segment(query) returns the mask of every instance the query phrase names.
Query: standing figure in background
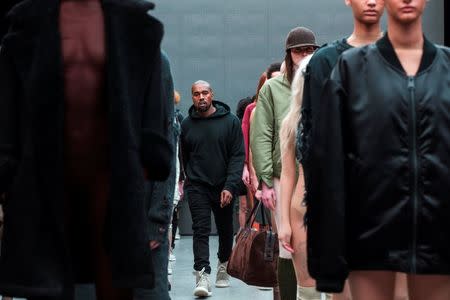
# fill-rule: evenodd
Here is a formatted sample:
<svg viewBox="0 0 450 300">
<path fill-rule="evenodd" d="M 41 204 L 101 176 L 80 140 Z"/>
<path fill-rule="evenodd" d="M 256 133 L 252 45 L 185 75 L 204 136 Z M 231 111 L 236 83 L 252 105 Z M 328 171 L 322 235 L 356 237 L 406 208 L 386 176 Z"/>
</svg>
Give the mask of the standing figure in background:
<svg viewBox="0 0 450 300">
<path fill-rule="evenodd" d="M 149 300 L 153 299 L 170 300 L 168 289 L 169 234 L 173 208 L 174 191 L 177 179 L 176 176 L 176 157 L 174 152 L 169 177 L 164 181 L 150 181 L 146 183 L 147 195 L 147 200 L 146 207 L 148 210 L 147 215 L 149 219 L 149 235 L 152 258 L 155 275 L 155 283 L 153 289 L 135 289 L 134 294 L 134 300 Z M 161 92 L 162 99 L 173 107 L 174 97 L 173 81 L 170 67 L 170 63 L 166 53 L 162 50 L 161 55 L 161 75 L 162 79 Z M 176 125 L 174 118 L 174 109 L 170 109 L 168 117 L 173 125 L 169 127 L 168 134 L 173 148 L 175 149 L 179 134 L 180 129 Z"/>
<path fill-rule="evenodd" d="M 348 37 L 337 40 L 323 46 L 315 53 L 308 64 L 305 76 L 305 84 L 302 102 L 301 117 L 297 152 L 306 178 L 315 170 L 315 166 L 309 163 L 309 146 L 312 142 L 312 135 L 318 114 L 320 104 L 320 96 L 322 92 L 324 84 L 329 77 L 332 70 L 341 54 L 347 50 L 373 43 L 379 39 L 382 35 L 381 26 L 381 19 L 384 9 L 384 0 L 346 0 L 345 3 L 352 11 L 353 19 L 353 31 Z M 406 279 L 403 275 L 399 274 L 397 278 L 397 283 L 396 300 L 407 300 Z M 341 300 L 350 299 L 350 291 L 346 283 L 344 293 L 334 295 L 334 300 Z M 289 244 L 289 232 L 290 228 L 286 226 L 283 235 L 284 242 Z M 306 195 L 305 202 L 315 200 Z M 306 180 L 306 189 L 308 190 L 308 180 Z"/>
<path fill-rule="evenodd" d="M 245 151 L 245 160 L 243 172 L 242 179 L 248 190 L 248 194 L 254 196 L 257 190 L 258 186 L 256 175 L 252 162 L 252 157 L 250 147 L 250 131 L 251 117 L 255 107 L 257 103 L 259 91 L 267 79 L 267 73 L 263 72 L 260 76 L 253 103 L 249 104 L 246 108 L 244 114 L 241 125 L 243 134 Z"/>
<path fill-rule="evenodd" d="M 195 296 L 203 297 L 212 295 L 209 279 L 211 271 L 209 259 L 209 237 L 211 230 L 211 211 L 213 212 L 219 237 L 218 263 L 215 287 L 227 287 L 231 284 L 226 269 L 233 245 L 233 198 L 238 191 L 245 155 L 241 128 L 239 120 L 224 103 L 214 100 L 213 90 L 208 82 L 200 80 L 192 85 L 192 96 L 193 104 L 189 110 L 189 115 L 183 120 L 182 125 L 181 145 L 183 154 L 183 161 L 185 165 L 186 179 L 184 187 L 184 196 L 188 202 L 192 218 L 194 263 L 194 269 L 196 276 L 196 287 L 193 292 Z"/>
<path fill-rule="evenodd" d="M 243 228 L 245 225 L 247 214 L 251 211 L 253 203 L 253 198 L 248 192 L 245 182 L 242 179 L 238 191 L 239 200 L 238 207 L 238 219 L 240 228 Z M 239 119 L 241 123 L 241 127 L 242 127 L 245 111 L 248 106 L 253 103 L 254 99 L 248 97 L 245 98 L 241 99 L 238 103 L 236 111 L 236 115 Z M 245 146 L 245 138 L 244 140 L 244 148 Z M 246 167 L 244 163 L 244 170 Z M 245 132 L 242 133 L 245 134 Z"/>
<path fill-rule="evenodd" d="M 255 110 L 255 116 L 251 126 L 250 139 L 250 144 L 253 156 L 253 162 L 258 180 L 262 190 L 261 199 L 265 207 L 273 211 L 277 227 L 281 224 L 280 179 L 282 166 L 281 162 L 279 133 L 282 121 L 288 112 L 291 99 L 291 84 L 295 73 L 301 61 L 308 55 L 312 53 L 318 48 L 314 33 L 305 27 L 298 27 L 291 30 L 287 36 L 285 44 L 285 73 L 266 81 L 259 93 L 258 100 Z M 280 252 L 278 268 L 278 276 L 281 300 L 296 299 L 297 284 L 291 254 L 280 245 Z"/>
<path fill-rule="evenodd" d="M 183 187 L 185 178 L 184 165 L 182 159 L 182 153 L 180 145 L 181 125 L 184 118 L 182 114 L 178 108 L 175 108 L 174 117 L 174 126 L 177 132 L 176 149 L 177 158 L 176 159 L 176 174 L 177 182 L 174 187 L 173 208 L 173 212 L 169 235 L 169 261 L 174 261 L 177 259 L 173 253 L 175 246 L 175 240 L 180 238 L 178 230 L 179 213 L 181 202 L 183 198 Z M 174 101 L 176 107 L 179 104 L 181 99 L 179 94 L 176 90 L 174 93 Z M 170 276 L 170 270 L 169 273 Z"/>
<path fill-rule="evenodd" d="M 97 300 L 132 299 L 133 288 L 152 288 L 154 284 L 154 273 L 151 253 L 150 226 L 146 208 L 148 197 L 147 180 L 165 180 L 169 174 L 173 151 L 168 133 L 173 105 L 161 96 L 161 61 L 160 44 L 163 33 L 162 24 L 147 13 L 154 7 L 152 3 L 133 0 L 26 0 L 16 6 L 10 14 L 11 28 L 3 40 L 0 52 L 0 193 L 5 195 L 5 216 L 4 237 L 0 259 L 0 294 L 32 299 L 74 299 L 74 283 L 95 283 Z"/>
<path fill-rule="evenodd" d="M 306 250 L 306 230 L 303 223 L 305 212 L 305 207 L 302 203 L 304 192 L 304 184 L 303 171 L 296 158 L 296 138 L 303 92 L 304 76 L 305 69 L 311 58 L 311 55 L 305 58 L 300 64 L 299 68 L 296 72 L 292 85 L 292 98 L 289 111 L 282 123 L 280 134 L 280 138 L 282 169 L 280 178 L 281 192 L 281 222 L 278 233 L 278 237 L 283 247 L 292 254 L 297 281 L 297 300 L 320 300 L 322 296 L 321 293 L 316 291 L 314 281 L 310 276 L 307 269 Z"/>
</svg>

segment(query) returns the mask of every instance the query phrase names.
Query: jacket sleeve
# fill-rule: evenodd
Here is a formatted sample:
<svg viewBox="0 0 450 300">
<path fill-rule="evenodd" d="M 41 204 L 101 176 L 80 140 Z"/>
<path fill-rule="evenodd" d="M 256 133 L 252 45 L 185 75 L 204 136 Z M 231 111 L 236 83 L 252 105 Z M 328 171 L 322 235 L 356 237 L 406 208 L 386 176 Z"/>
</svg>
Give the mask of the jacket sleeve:
<svg viewBox="0 0 450 300">
<path fill-rule="evenodd" d="M 170 170 L 171 159 L 173 155 L 173 148 L 169 140 L 168 128 L 172 125 L 168 117 L 173 109 L 173 102 L 168 101 L 167 96 L 161 88 L 162 83 L 162 61 L 160 48 L 154 55 L 154 60 L 152 66 L 151 78 L 150 78 L 146 97 L 143 109 L 141 147 L 142 162 L 147 172 L 147 175 L 150 180 L 165 180 L 169 174 Z"/>
<path fill-rule="evenodd" d="M 181 153 L 180 168 L 180 172 L 183 172 L 185 176 L 184 180 L 188 182 L 188 177 L 187 170 L 189 162 L 190 156 L 190 149 L 188 144 L 186 140 L 186 136 L 188 117 L 183 120 L 183 121 L 181 125 L 181 133 L 179 143 L 179 148 Z"/>
<path fill-rule="evenodd" d="M 148 213 L 150 228 L 150 240 L 164 241 L 171 218 L 172 214 L 172 207 L 174 191 L 175 177 L 175 153 L 172 151 L 167 154 L 171 155 L 168 169 L 170 173 L 168 178 L 164 181 L 154 181 L 149 184 L 149 190 L 147 194 L 149 195 Z M 167 132 L 167 139 L 170 144 L 170 147 L 173 148 L 175 143 L 174 122 L 174 111 L 173 107 L 174 103 L 173 94 L 174 96 L 172 75 L 171 75 L 169 62 L 164 52 L 162 55 L 162 70 L 161 75 L 162 79 L 161 92 L 162 97 L 167 106 L 173 108 L 165 112 L 165 118 L 170 120 Z"/>
<path fill-rule="evenodd" d="M 306 179 L 308 188 L 307 192 L 309 199 L 307 206 L 306 220 L 307 230 L 308 268 L 311 275 L 316 281 L 316 286 L 318 291 L 336 293 L 342 291 L 344 282 L 348 275 L 348 269 L 346 257 L 346 211 L 345 206 L 346 202 L 345 159 L 345 126 L 343 114 L 343 104 L 346 99 L 346 94 L 341 84 L 340 71 L 339 67 L 333 71 L 336 76 L 327 81 L 321 97 L 317 120 L 315 124 L 314 137 L 310 153 L 310 166 L 314 166 L 308 171 L 309 175 Z"/>
<path fill-rule="evenodd" d="M 307 67 L 305 75 L 305 79 L 301 111 L 301 119 L 299 123 L 299 128 L 300 138 L 298 142 L 299 146 L 298 152 L 300 163 L 305 164 L 308 159 L 312 135 L 314 121 L 319 103 L 320 98 L 323 87 L 331 72 L 332 68 L 325 57 L 319 55 L 315 55 L 311 59 Z"/>
<path fill-rule="evenodd" d="M 273 187 L 273 161 L 272 157 L 274 133 L 274 111 L 272 95 L 268 86 L 269 85 L 264 84 L 259 93 L 258 100 L 255 110 L 253 121 L 250 128 L 250 146 L 253 157 L 253 164 L 259 182 L 264 181 L 269 187 Z"/>
<path fill-rule="evenodd" d="M 234 195 L 236 195 L 240 183 L 242 179 L 242 171 L 244 166 L 245 154 L 244 144 L 242 131 L 240 122 L 238 118 L 234 116 L 233 118 L 232 129 L 229 142 L 230 148 L 229 153 L 229 157 L 227 169 L 227 178 L 225 183 L 224 188 L 229 191 Z"/>
<path fill-rule="evenodd" d="M 178 158 L 177 163 L 179 167 L 179 173 L 178 182 L 184 181 L 186 176 L 185 173 L 184 165 L 183 160 L 183 155 L 181 147 L 181 126 L 183 119 L 183 117 L 181 113 L 179 112 L 177 112 L 176 117 L 179 125 L 180 131 L 180 132 L 177 138 L 177 146 L 178 144 L 177 150 L 177 154 Z"/>
<path fill-rule="evenodd" d="M 19 158 L 18 123 L 19 116 L 18 105 L 19 81 L 13 65 L 11 57 L 8 57 L 7 50 L 4 46 L 0 46 L 0 195 L 8 191 L 12 182 Z"/>
<path fill-rule="evenodd" d="M 174 189 L 175 177 L 163 181 L 158 181 L 148 182 L 148 194 L 150 199 L 151 205 L 148 211 L 149 225 L 149 240 L 155 240 L 163 243 L 167 239 L 167 234 L 172 215 Z"/>
</svg>

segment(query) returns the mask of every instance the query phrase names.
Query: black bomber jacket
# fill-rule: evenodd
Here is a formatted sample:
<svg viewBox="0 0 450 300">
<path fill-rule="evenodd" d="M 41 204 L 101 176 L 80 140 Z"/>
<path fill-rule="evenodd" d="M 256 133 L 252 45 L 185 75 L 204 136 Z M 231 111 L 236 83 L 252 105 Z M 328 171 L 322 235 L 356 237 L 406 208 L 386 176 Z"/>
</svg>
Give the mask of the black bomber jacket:
<svg viewBox="0 0 450 300">
<path fill-rule="evenodd" d="M 306 172 L 307 190 L 308 265 L 311 276 L 316 280 L 318 291 L 340 292 L 350 270 L 384 270 L 418 274 L 450 274 L 450 49 L 434 45 L 425 39 L 423 56 L 418 73 L 414 76 L 406 76 L 387 35 L 375 44 L 346 51 L 340 58 L 324 88 L 320 101 L 317 122 L 314 126 L 309 165 L 311 169 Z"/>
</svg>

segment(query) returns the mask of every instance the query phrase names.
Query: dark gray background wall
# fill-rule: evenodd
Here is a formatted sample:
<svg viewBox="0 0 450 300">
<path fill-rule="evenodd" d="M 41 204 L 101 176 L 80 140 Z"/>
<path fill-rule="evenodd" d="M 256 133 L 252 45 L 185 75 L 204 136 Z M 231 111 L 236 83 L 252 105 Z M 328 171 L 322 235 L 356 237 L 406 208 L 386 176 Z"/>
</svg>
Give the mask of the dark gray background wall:
<svg viewBox="0 0 450 300">
<path fill-rule="evenodd" d="M 217 99 L 223 100 L 231 106 L 234 112 L 237 100 L 254 94 L 259 76 L 269 63 L 276 61 L 281 61 L 284 56 L 283 48 L 285 36 L 292 27 L 305 26 L 315 31 L 319 44 L 350 34 L 352 30 L 352 17 L 350 9 L 346 7 L 343 0 L 227 0 L 223 1 L 213 0 L 154 0 L 156 7 L 153 14 L 165 24 L 165 36 L 163 42 L 163 47 L 170 57 L 176 88 L 181 94 L 182 98 L 181 108 L 184 113 L 191 104 L 190 91 L 191 84 L 198 79 L 208 80 L 212 85 Z M 434 42 L 444 44 L 444 0 L 431 0 L 428 5 L 424 19 L 424 28 L 427 36 Z"/>
</svg>

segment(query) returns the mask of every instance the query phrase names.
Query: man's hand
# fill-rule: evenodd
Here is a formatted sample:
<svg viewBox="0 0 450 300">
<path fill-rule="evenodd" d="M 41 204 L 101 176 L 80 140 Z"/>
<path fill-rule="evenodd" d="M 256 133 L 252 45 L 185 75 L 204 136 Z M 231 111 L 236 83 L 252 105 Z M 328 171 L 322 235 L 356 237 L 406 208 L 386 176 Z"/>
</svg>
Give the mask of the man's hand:
<svg viewBox="0 0 450 300">
<path fill-rule="evenodd" d="M 228 190 L 224 190 L 221 192 L 220 207 L 222 208 L 230 204 L 232 199 L 232 194 Z"/>
<path fill-rule="evenodd" d="M 151 250 L 155 250 L 156 249 L 160 246 L 160 242 L 155 240 L 151 240 L 153 241 L 150 241 L 149 245 Z"/>
<path fill-rule="evenodd" d="M 247 164 L 244 164 L 243 174 L 242 175 L 242 179 L 245 185 L 249 188 L 251 187 L 250 175 Z"/>
<path fill-rule="evenodd" d="M 276 194 L 274 189 L 269 187 L 268 187 L 266 183 L 262 182 L 262 186 L 261 201 L 262 201 L 264 206 L 269 209 L 273 211 L 275 211 L 276 201 Z"/>
</svg>

